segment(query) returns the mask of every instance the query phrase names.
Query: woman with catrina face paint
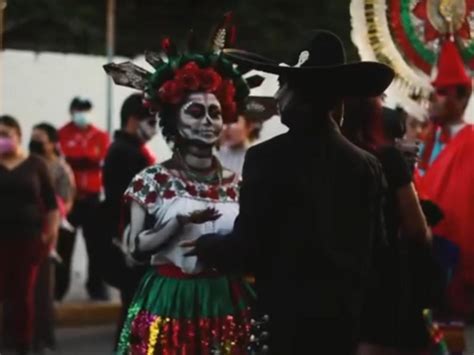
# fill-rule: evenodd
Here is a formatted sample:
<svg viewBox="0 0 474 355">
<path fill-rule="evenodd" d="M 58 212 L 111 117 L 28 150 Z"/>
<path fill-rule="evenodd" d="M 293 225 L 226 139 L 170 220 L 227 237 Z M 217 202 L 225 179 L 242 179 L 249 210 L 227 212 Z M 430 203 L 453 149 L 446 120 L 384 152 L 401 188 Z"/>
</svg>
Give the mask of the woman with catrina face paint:
<svg viewBox="0 0 474 355">
<path fill-rule="evenodd" d="M 163 136 L 173 145 L 173 155 L 170 160 L 147 168 L 134 178 L 124 196 L 130 203 L 131 222 L 123 235 L 130 263 L 150 263 L 150 268 L 142 280 L 131 305 L 118 344 L 118 354 L 245 354 L 248 346 L 250 305 L 254 298 L 251 288 L 239 277 L 229 276 L 207 268 L 194 257 L 186 257 L 181 243 L 192 240 L 203 234 L 231 232 L 238 211 L 239 179 L 237 173 L 224 169 L 213 153 L 224 124 L 236 119 L 238 114 L 237 107 L 248 95 L 249 89 L 239 72 L 220 54 L 220 48 L 216 48 L 209 54 L 177 54 L 170 43 L 168 39 L 162 41 L 166 58 L 147 52 L 147 60 L 155 69 L 154 73 L 147 73 L 130 63 L 105 65 L 105 70 L 117 83 L 144 91 L 144 101 L 157 115 Z"/>
</svg>

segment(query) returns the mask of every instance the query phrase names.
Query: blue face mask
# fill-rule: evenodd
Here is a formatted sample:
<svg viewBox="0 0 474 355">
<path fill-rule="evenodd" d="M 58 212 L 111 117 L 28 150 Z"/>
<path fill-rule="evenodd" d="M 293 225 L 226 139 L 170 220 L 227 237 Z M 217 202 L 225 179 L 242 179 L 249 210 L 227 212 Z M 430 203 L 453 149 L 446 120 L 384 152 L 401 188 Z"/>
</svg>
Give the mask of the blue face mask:
<svg viewBox="0 0 474 355">
<path fill-rule="evenodd" d="M 89 125 L 90 121 L 90 115 L 88 112 L 84 112 L 80 111 L 78 112 L 74 112 L 72 115 L 72 120 L 76 126 L 77 125 L 80 128 L 85 128 Z"/>
</svg>

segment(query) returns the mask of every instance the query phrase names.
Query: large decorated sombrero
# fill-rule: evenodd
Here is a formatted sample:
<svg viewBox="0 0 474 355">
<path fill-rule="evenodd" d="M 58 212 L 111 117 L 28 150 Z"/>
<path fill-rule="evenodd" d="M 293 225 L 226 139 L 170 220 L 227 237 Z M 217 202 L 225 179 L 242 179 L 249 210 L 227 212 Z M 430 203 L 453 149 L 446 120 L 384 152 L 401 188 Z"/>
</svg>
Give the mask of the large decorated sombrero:
<svg viewBox="0 0 474 355">
<path fill-rule="evenodd" d="M 431 82 L 443 43 L 448 37 L 454 43 L 467 68 L 474 71 L 474 38 L 471 34 L 471 29 L 474 24 L 474 0 L 352 0 L 351 5 L 352 24 L 353 28 L 352 37 L 363 60 L 375 60 L 390 65 L 396 71 L 396 79 L 390 93 L 397 98 L 398 102 L 409 110 L 422 112 L 427 105 L 429 96 L 432 90 Z"/>
</svg>

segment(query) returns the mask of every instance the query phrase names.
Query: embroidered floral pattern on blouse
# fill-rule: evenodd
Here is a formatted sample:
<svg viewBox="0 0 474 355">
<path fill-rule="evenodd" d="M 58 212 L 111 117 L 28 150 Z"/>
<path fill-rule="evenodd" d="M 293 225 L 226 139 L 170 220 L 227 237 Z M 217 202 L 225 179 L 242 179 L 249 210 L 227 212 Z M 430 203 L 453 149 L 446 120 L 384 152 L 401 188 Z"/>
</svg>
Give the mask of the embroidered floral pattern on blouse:
<svg viewBox="0 0 474 355">
<path fill-rule="evenodd" d="M 235 180 L 229 183 L 223 184 L 219 186 L 190 181 L 186 181 L 172 174 L 165 168 L 160 165 L 156 165 L 146 169 L 142 172 L 135 176 L 125 193 L 125 198 L 131 198 L 149 207 L 155 204 L 161 200 L 166 200 L 178 197 L 188 197 L 196 199 L 214 202 L 237 202 L 239 194 L 240 182 Z"/>
</svg>

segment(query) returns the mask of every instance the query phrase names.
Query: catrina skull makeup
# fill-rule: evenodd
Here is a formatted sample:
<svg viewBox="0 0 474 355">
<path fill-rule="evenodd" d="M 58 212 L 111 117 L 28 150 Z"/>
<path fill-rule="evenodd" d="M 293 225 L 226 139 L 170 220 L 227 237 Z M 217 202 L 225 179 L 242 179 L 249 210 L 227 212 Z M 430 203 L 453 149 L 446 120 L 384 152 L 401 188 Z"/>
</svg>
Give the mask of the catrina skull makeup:
<svg viewBox="0 0 474 355">
<path fill-rule="evenodd" d="M 223 128 L 223 121 L 220 102 L 213 93 L 196 92 L 189 95 L 186 101 L 181 107 L 178 112 L 178 123 L 177 121 L 179 135 L 186 140 L 198 142 L 207 145 L 212 145 L 216 144 Z"/>
</svg>

